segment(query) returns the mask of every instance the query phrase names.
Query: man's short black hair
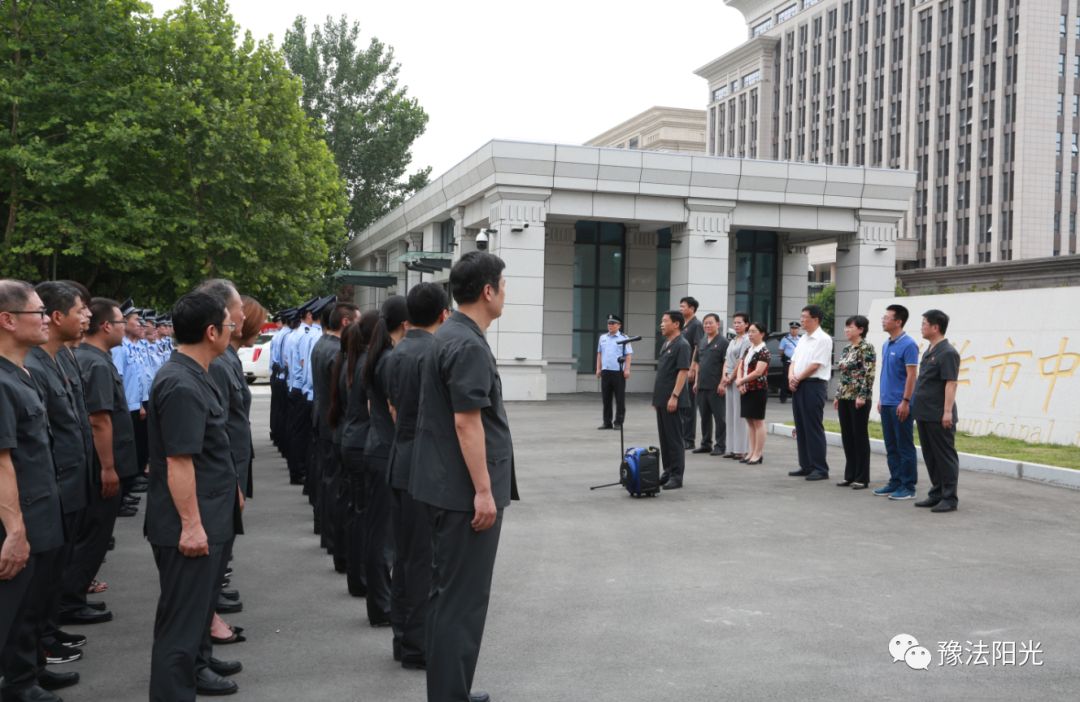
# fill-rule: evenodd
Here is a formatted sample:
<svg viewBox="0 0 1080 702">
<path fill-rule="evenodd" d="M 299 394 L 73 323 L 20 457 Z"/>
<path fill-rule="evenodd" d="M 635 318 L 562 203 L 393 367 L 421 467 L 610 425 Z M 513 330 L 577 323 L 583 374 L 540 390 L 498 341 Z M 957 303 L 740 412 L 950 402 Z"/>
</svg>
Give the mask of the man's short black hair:
<svg viewBox="0 0 1080 702">
<path fill-rule="evenodd" d="M 699 307 L 699 303 L 694 297 L 690 296 L 685 297 L 681 298 L 680 303 L 685 303 L 694 310 L 695 314 Z"/>
<path fill-rule="evenodd" d="M 358 306 L 352 303 L 346 302 L 340 302 L 333 306 L 333 310 L 330 314 L 327 326 L 330 331 L 338 331 L 342 328 L 345 318 L 351 317 L 356 314 L 359 310 Z"/>
<path fill-rule="evenodd" d="M 207 328 L 212 325 L 221 333 L 226 316 L 225 302 L 217 295 L 205 292 L 191 292 L 181 297 L 174 306 L 172 312 L 175 339 L 178 344 L 199 344 L 203 339 Z"/>
<path fill-rule="evenodd" d="M 923 313 L 923 316 L 926 320 L 928 324 L 938 327 L 942 335 L 946 334 L 950 319 L 948 315 L 942 311 L 937 309 L 932 309 Z"/>
<path fill-rule="evenodd" d="M 907 308 L 898 304 L 895 304 L 887 306 L 886 311 L 892 311 L 896 319 L 900 321 L 902 325 L 906 325 L 909 318 L 909 312 Z"/>
<path fill-rule="evenodd" d="M 116 315 L 120 313 L 120 306 L 118 302 L 110 298 L 96 297 L 91 300 L 89 307 L 91 314 L 89 325 L 87 332 L 88 336 L 96 335 L 101 330 L 103 323 L 114 321 L 114 308 L 116 311 Z"/>
<path fill-rule="evenodd" d="M 88 288 L 83 284 L 77 281 L 71 280 L 60 280 L 59 282 L 69 285 L 77 290 L 79 295 L 87 307 L 91 305 L 92 297 Z"/>
<path fill-rule="evenodd" d="M 824 316 L 824 313 L 821 307 L 817 305 L 811 304 L 801 309 L 806 312 L 807 312 L 809 316 L 817 320 L 819 325 Z"/>
<path fill-rule="evenodd" d="M 429 327 L 435 324 L 444 310 L 449 307 L 449 299 L 442 285 L 430 282 L 423 282 L 416 285 L 408 292 L 407 299 L 408 314 L 410 323 L 414 326 L 421 327 Z"/>
<path fill-rule="evenodd" d="M 853 315 L 855 316 L 848 317 L 845 322 L 845 326 L 852 325 L 856 327 L 860 330 L 860 336 L 865 338 L 869 328 L 869 322 L 868 318 L 862 315 Z"/>
<path fill-rule="evenodd" d="M 678 326 L 680 331 L 683 329 L 684 323 L 684 319 L 682 314 L 680 310 L 670 310 L 664 313 L 664 315 L 668 316 L 670 320 Z"/>
<path fill-rule="evenodd" d="M 477 301 L 482 294 L 485 286 L 490 285 L 498 292 L 500 279 L 505 266 L 504 261 L 496 255 L 481 251 L 472 251 L 464 254 L 461 258 L 453 267 L 450 272 L 449 281 L 454 299 L 458 304 L 469 304 Z"/>
<path fill-rule="evenodd" d="M 69 284 L 53 281 L 46 281 L 35 286 L 35 290 L 43 302 L 46 312 L 51 316 L 55 312 L 60 312 L 66 316 L 76 305 L 76 301 L 82 298 L 78 290 Z"/>
<path fill-rule="evenodd" d="M 714 313 L 708 313 L 703 317 L 703 321 L 710 318 L 716 319 L 715 320 L 718 325 L 721 323 L 718 314 Z"/>
</svg>

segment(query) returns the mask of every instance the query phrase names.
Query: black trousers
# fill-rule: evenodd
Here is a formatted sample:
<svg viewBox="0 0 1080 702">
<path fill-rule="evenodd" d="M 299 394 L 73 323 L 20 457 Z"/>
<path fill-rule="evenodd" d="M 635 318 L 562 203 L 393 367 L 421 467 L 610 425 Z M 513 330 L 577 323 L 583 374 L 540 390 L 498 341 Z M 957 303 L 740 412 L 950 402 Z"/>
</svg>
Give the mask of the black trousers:
<svg viewBox="0 0 1080 702">
<path fill-rule="evenodd" d="M 324 472 L 324 485 L 328 485 L 325 502 L 324 529 L 323 534 L 327 537 L 328 547 L 334 559 L 335 567 L 339 572 L 345 572 L 347 561 L 347 540 L 345 531 L 346 519 L 349 513 L 350 503 L 349 483 L 344 464 L 344 460 L 341 446 L 333 443 L 331 467 L 333 471 L 328 480 Z"/>
<path fill-rule="evenodd" d="M 689 407 L 680 407 L 678 413 L 681 419 L 682 431 L 682 435 L 685 445 L 692 447 L 695 443 L 697 412 L 697 393 L 693 392 L 692 383 L 687 382 L 684 391 L 688 395 L 690 402 Z"/>
<path fill-rule="evenodd" d="M 31 554 L 25 567 L 10 580 L 0 580 L 0 653 L 18 624 L 39 561 L 38 554 Z"/>
<path fill-rule="evenodd" d="M 305 486 L 309 503 L 313 509 L 314 525 L 314 534 L 320 534 L 320 521 L 317 508 L 318 502 L 318 493 L 321 486 L 322 472 L 325 461 L 325 445 L 318 436 L 316 427 L 312 426 L 309 429 L 309 450 L 306 465 Z M 307 402 L 308 407 L 311 408 L 313 403 Z"/>
<path fill-rule="evenodd" d="M 363 516 L 365 577 L 367 588 L 366 603 L 369 622 L 375 624 L 391 621 L 391 568 L 394 561 L 394 540 L 391 522 L 393 495 L 387 479 L 387 458 L 366 456 L 363 463 L 364 499 L 364 512 Z"/>
<path fill-rule="evenodd" d="M 85 516 L 86 508 L 72 512 L 63 514 L 65 541 L 60 550 L 60 554 L 57 563 L 57 573 L 55 578 L 48 584 L 47 615 L 46 623 L 43 632 L 43 639 L 48 640 L 58 629 L 57 623 L 60 612 L 64 580 L 64 576 L 71 564 L 75 543 Z M 39 664 L 45 666 L 44 651 L 40 649 Z"/>
<path fill-rule="evenodd" d="M 196 662 L 204 636 L 208 632 L 216 604 L 216 589 L 220 587 L 226 548 L 226 544 L 210 544 L 208 556 L 193 558 L 184 557 L 176 547 L 153 546 L 153 556 L 159 572 L 160 593 L 155 617 L 149 695 L 150 702 L 193 702 L 196 697 Z"/>
<path fill-rule="evenodd" d="M 121 504 L 121 498 L 119 494 L 109 499 L 102 498 L 100 485 L 91 484 L 88 504 L 74 539 L 71 557 L 62 575 L 60 602 L 60 612 L 71 612 L 86 606 L 88 588 L 98 573 L 105 558 Z M 95 470 L 100 470 L 95 463 Z"/>
<path fill-rule="evenodd" d="M 870 445 L 868 427 L 870 408 L 870 401 L 867 401 L 861 409 L 856 407 L 854 400 L 838 400 L 838 412 L 845 457 L 844 479 L 851 482 L 868 483 L 870 474 Z"/>
<path fill-rule="evenodd" d="M 51 582 L 60 576 L 60 569 L 63 548 L 57 548 L 44 552 L 31 555 L 32 567 L 29 562 L 25 570 L 30 572 L 25 591 L 22 596 L 0 654 L 0 668 L 5 676 L 0 687 L 5 693 L 18 691 L 37 684 L 37 677 L 42 669 L 39 665 L 39 649 L 49 613 L 49 592 Z"/>
<path fill-rule="evenodd" d="M 809 473 L 818 473 L 827 476 L 829 471 L 826 452 L 827 448 L 823 423 L 823 410 L 827 397 L 827 382 L 819 379 L 809 379 L 800 383 L 793 395 L 793 415 L 796 427 L 796 435 L 800 470 Z"/>
<path fill-rule="evenodd" d="M 289 391 L 284 380 L 272 378 L 271 383 L 271 398 L 270 431 L 272 440 L 282 456 L 287 458 L 287 432 L 289 409 Z"/>
<path fill-rule="evenodd" d="M 672 480 L 682 481 L 685 468 L 685 449 L 683 433 L 683 424 L 679 410 L 673 413 L 667 411 L 666 407 L 656 407 L 656 411 L 659 440 L 664 473 L 669 473 Z"/>
<path fill-rule="evenodd" d="M 922 454 L 931 484 L 931 488 L 927 494 L 927 499 L 943 502 L 954 507 L 958 505 L 957 487 L 959 470 L 958 457 L 955 447 L 955 428 L 945 429 L 939 421 L 916 420 Z"/>
<path fill-rule="evenodd" d="M 504 510 L 499 510 L 494 525 L 488 530 L 477 532 L 470 526 L 474 513 L 443 510 L 428 506 L 429 521 L 432 535 L 432 583 L 430 593 L 426 635 L 427 665 L 427 702 L 467 702 L 471 690 L 486 620 L 494 567 Z"/>
<path fill-rule="evenodd" d="M 614 419 L 614 424 L 622 424 L 625 417 L 625 390 L 626 380 L 623 375 L 622 371 L 613 371 L 603 370 L 601 374 L 601 387 L 603 406 L 603 426 L 612 426 L 613 422 L 612 413 L 612 400 L 614 399 L 615 408 Z"/>
<path fill-rule="evenodd" d="M 143 475 L 146 471 L 148 460 L 148 428 L 146 418 L 140 418 L 140 411 L 137 410 L 130 413 L 134 428 L 135 442 L 136 448 L 137 470 L 136 475 Z M 128 494 L 129 491 L 127 485 L 131 485 L 129 480 L 124 488 L 124 494 Z"/>
<path fill-rule="evenodd" d="M 306 475 L 311 447 L 311 404 L 299 389 L 291 389 L 289 395 L 289 405 L 287 434 L 288 438 L 287 463 L 291 481 L 299 484 L 303 481 Z"/>
<path fill-rule="evenodd" d="M 333 491 L 335 487 L 338 460 L 329 427 L 319 426 L 315 430 L 316 434 L 315 443 L 316 451 L 319 457 L 319 480 L 315 488 L 316 499 L 314 509 L 316 530 L 320 535 L 320 545 L 330 553 L 333 554 L 333 524 L 331 520 L 331 505 L 334 498 Z"/>
<path fill-rule="evenodd" d="M 725 397 L 718 395 L 715 386 L 704 388 L 697 394 L 697 403 L 701 421 L 702 447 L 709 448 L 714 446 L 722 452 L 726 452 L 726 414 Z M 715 445 L 713 439 L 714 433 L 715 426 Z"/>
<path fill-rule="evenodd" d="M 366 596 L 367 586 L 365 566 L 366 560 L 366 550 L 364 522 L 365 518 L 365 488 L 364 459 L 362 449 L 342 447 L 342 470 L 343 490 L 348 497 L 344 512 L 343 528 L 347 583 L 349 594 L 356 596 Z"/>
<path fill-rule="evenodd" d="M 214 581 L 214 588 L 212 598 L 211 622 L 222 590 L 222 586 L 235 543 L 235 536 L 224 545 L 224 550 L 220 560 L 218 573 Z M 211 637 L 211 628 L 208 624 L 200 642 L 199 649 L 196 660 L 196 671 L 206 668 L 209 664 L 213 649 L 213 643 Z"/>
<path fill-rule="evenodd" d="M 431 531 L 426 506 L 412 498 L 407 490 L 393 489 L 393 529 L 395 536 L 395 558 L 392 573 L 391 598 L 391 618 L 395 632 L 395 649 L 400 655 L 402 662 L 422 663 L 426 661 L 425 630 L 432 571 Z"/>
</svg>

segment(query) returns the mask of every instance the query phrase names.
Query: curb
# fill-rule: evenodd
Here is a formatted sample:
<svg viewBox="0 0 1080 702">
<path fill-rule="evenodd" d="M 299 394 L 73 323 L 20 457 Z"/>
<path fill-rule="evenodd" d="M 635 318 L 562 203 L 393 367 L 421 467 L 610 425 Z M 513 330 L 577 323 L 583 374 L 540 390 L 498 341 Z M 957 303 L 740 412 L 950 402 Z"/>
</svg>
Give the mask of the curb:
<svg viewBox="0 0 1080 702">
<path fill-rule="evenodd" d="M 974 454 L 958 452 L 960 470 L 987 473 L 1059 487 L 1080 490 L 1080 471 L 1035 463 L 1029 463 Z M 791 439 L 794 426 L 781 423 L 769 423 L 769 434 L 785 437 Z M 886 454 L 884 441 L 879 439 L 870 439 L 871 453 L 882 455 Z M 843 446 L 840 433 L 825 431 L 827 444 L 831 446 Z M 921 452 L 916 451 L 919 464 L 923 464 Z"/>
</svg>

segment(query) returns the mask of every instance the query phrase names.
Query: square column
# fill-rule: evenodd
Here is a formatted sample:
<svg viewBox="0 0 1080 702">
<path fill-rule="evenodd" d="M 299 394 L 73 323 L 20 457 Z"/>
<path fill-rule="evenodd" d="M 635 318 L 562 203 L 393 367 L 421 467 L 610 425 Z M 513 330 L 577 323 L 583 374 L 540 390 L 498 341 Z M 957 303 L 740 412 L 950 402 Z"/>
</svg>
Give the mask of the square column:
<svg viewBox="0 0 1080 702">
<path fill-rule="evenodd" d="M 809 259 L 807 247 L 788 244 L 784 245 L 781 257 L 781 278 L 779 308 L 780 319 L 776 322 L 780 325 L 773 331 L 786 332 L 788 323 L 799 320 L 802 308 L 806 306 L 808 299 L 808 277 Z"/>
<path fill-rule="evenodd" d="M 671 308 L 675 310 L 681 297 L 691 296 L 697 299 L 700 305 L 699 314 L 714 312 L 727 324 L 728 311 L 729 241 L 730 215 L 732 206 L 711 201 L 696 201 L 690 198 L 687 202 L 689 210 L 687 223 L 672 226 L 671 278 Z"/>
<path fill-rule="evenodd" d="M 573 393 L 578 391 L 576 366 L 573 356 L 573 284 L 575 231 L 573 224 L 561 223 L 550 223 L 545 227 L 546 241 L 544 268 L 545 272 L 544 281 L 543 355 L 548 391 L 552 393 Z"/>
<path fill-rule="evenodd" d="M 895 276 L 896 242 L 898 230 L 895 215 L 862 210 L 857 213 L 859 225 L 857 232 L 840 237 L 837 246 L 835 319 L 835 329 L 831 331 L 838 352 L 845 344 L 843 331 L 845 318 L 858 314 L 867 315 L 874 300 L 895 298 Z M 871 329 L 875 322 L 871 319 Z"/>
<path fill-rule="evenodd" d="M 626 258 L 624 311 L 624 329 L 628 335 L 644 337 L 632 345 L 634 352 L 631 368 L 631 375 L 627 385 L 627 392 L 650 392 L 653 386 L 655 371 L 655 340 L 658 333 L 658 320 L 655 309 L 656 303 L 657 275 L 656 232 L 641 232 L 638 224 L 626 224 Z"/>
<path fill-rule="evenodd" d="M 488 197 L 489 228 L 496 231 L 489 235 L 489 251 L 503 259 L 506 264 L 504 271 L 507 289 L 503 315 L 490 326 L 486 336 L 497 362 L 502 380 L 504 399 L 509 400 L 546 400 L 547 386 L 543 358 L 546 195 L 532 200 L 529 193 L 524 193 L 501 197 L 497 194 Z"/>
</svg>

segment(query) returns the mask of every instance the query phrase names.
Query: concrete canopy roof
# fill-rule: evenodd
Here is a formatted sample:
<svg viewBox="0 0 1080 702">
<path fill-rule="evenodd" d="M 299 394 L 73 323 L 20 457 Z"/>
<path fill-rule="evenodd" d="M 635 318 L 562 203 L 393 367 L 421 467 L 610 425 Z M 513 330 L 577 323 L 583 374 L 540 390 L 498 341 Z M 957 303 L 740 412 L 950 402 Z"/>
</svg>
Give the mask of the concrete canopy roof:
<svg viewBox="0 0 1080 702">
<path fill-rule="evenodd" d="M 349 246 L 349 255 L 354 259 L 385 248 L 408 233 L 420 231 L 425 225 L 450 218 L 453 212 L 501 188 L 527 189 L 539 194 L 562 191 L 597 197 L 611 195 L 631 196 L 640 202 L 665 201 L 670 204 L 682 199 L 681 215 L 670 222 L 687 221 L 686 200 L 737 208 L 743 205 L 775 206 L 788 205 L 804 209 L 873 210 L 898 220 L 907 209 L 916 181 L 916 173 L 907 171 L 730 158 L 543 143 L 492 140 L 356 236 Z M 584 211 L 562 213 L 550 206 L 548 216 L 592 216 Z M 467 227 L 486 226 L 486 220 L 463 223 Z"/>
</svg>

